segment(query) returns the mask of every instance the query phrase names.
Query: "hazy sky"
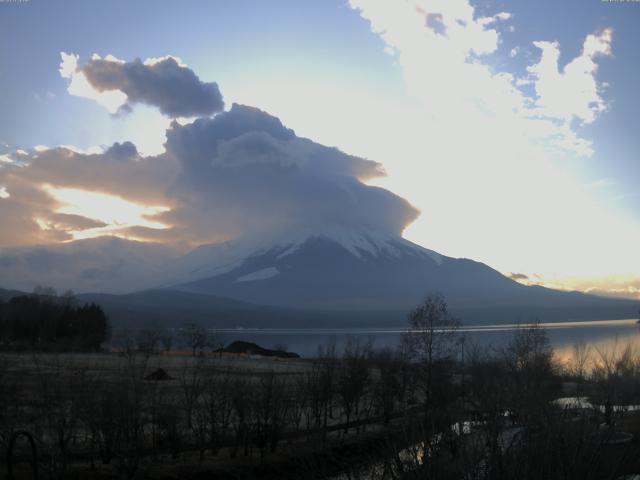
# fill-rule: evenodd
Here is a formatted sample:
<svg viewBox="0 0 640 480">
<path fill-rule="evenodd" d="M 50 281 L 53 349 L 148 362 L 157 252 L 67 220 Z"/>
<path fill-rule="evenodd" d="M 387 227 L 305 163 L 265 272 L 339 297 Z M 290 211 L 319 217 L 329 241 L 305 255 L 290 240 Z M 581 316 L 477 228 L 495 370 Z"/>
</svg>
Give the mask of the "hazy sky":
<svg viewBox="0 0 640 480">
<path fill-rule="evenodd" d="M 317 207 L 319 197 L 347 191 L 350 199 L 368 198 L 349 214 L 371 223 L 378 212 L 386 229 L 418 217 L 404 232 L 407 238 L 446 255 L 481 260 L 505 273 L 518 272 L 536 282 L 640 297 L 640 138 L 638 128 L 640 61 L 640 3 L 593 0 L 478 2 L 463 0 L 403 1 L 183 1 L 32 1 L 0 3 L 0 177 L 0 214 L 13 231 L 0 239 L 3 246 L 59 241 L 90 235 L 170 226 L 189 242 L 216 241 L 245 228 L 219 216 L 206 229 L 199 226 L 206 214 L 187 193 L 198 184 L 184 172 L 176 184 L 166 180 L 176 167 L 162 144 L 173 117 L 209 117 L 220 111 L 218 91 L 228 112 L 234 102 L 257 107 L 277 117 L 298 136 L 287 139 L 286 148 L 253 132 L 240 143 L 225 143 L 228 155 L 248 155 L 255 146 L 286 158 L 308 158 L 309 171 L 302 178 L 309 195 L 291 191 L 273 204 L 282 206 L 305 199 L 300 210 L 315 220 L 330 214 Z M 60 145 L 102 155 L 90 161 L 44 149 Z M 265 190 L 262 198 L 241 202 L 236 213 L 246 217 L 276 190 Z M 196 127 L 174 125 L 175 147 Z M 407 200 L 415 209 L 383 190 L 361 188 L 360 182 L 380 186 Z M 196 197 L 219 204 L 231 201 L 222 194 Z M 136 176 L 119 163 L 133 154 Z M 316 144 L 334 146 L 354 157 L 335 155 Z M 65 167 L 77 172 L 88 165 L 88 170 L 70 183 Z M 113 143 L 127 141 L 137 146 L 108 150 Z M 315 162 L 331 163 L 321 176 Z M 333 183 L 334 175 L 347 176 L 346 183 Z M 45 212 L 42 202 L 53 202 L 54 211 Z M 150 91 L 148 78 L 161 79 Z M 221 123 L 246 114 L 236 112 Z M 161 60 L 170 54 L 180 60 Z M 91 61 L 95 53 L 105 61 Z M 205 122 L 206 128 L 224 128 Z"/>
</svg>

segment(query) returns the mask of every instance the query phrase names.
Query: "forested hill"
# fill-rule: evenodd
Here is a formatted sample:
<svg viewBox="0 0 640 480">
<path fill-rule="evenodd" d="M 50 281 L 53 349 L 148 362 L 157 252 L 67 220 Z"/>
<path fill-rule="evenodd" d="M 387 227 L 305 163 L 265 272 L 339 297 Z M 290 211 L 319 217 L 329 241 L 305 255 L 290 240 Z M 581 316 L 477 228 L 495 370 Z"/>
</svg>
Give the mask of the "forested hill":
<svg viewBox="0 0 640 480">
<path fill-rule="evenodd" d="M 49 292 L 45 294 L 37 293 L 12 295 L 5 301 L 6 295 L 1 295 L 0 306 L 0 347 L 6 349 L 27 349 L 69 351 L 97 351 L 110 335 L 110 324 L 101 306 L 93 302 L 84 303 L 71 296 L 58 296 Z"/>
</svg>

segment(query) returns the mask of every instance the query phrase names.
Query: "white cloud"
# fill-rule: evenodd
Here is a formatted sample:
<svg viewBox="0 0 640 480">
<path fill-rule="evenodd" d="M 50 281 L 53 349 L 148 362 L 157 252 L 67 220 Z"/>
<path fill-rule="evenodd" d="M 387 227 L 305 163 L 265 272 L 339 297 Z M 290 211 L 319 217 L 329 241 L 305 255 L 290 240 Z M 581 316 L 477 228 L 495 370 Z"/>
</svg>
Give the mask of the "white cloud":
<svg viewBox="0 0 640 480">
<path fill-rule="evenodd" d="M 128 201 L 118 196 L 102 193 L 92 192 L 74 188 L 58 188 L 45 184 L 44 189 L 58 204 L 53 211 L 56 213 L 75 216 L 92 220 L 100 223 L 102 225 L 86 228 L 70 229 L 73 239 L 88 238 L 108 234 L 113 231 L 137 226 L 154 229 L 165 229 L 169 226 L 150 219 L 164 212 L 169 211 L 169 207 L 159 206 L 147 206 Z"/>
<path fill-rule="evenodd" d="M 359 146 L 352 142 L 349 150 L 383 162 L 390 177 L 374 181 L 403 195 L 422 211 L 421 217 L 406 231 L 410 239 L 446 254 L 479 259 L 503 271 L 536 272 L 551 275 L 559 271 L 583 275 L 621 274 L 640 271 L 636 245 L 640 243 L 640 225 L 615 213 L 594 198 L 592 189 L 585 187 L 571 168 L 576 158 L 593 156 L 593 144 L 576 131 L 573 119 L 592 123 L 606 107 L 597 76 L 597 59 L 611 54 L 611 29 L 585 36 L 583 52 L 560 71 L 557 62 L 560 46 L 545 41 L 537 44 L 545 49 L 541 63 L 530 67 L 530 78 L 520 78 L 507 71 L 499 71 L 484 56 L 497 53 L 501 38 L 495 22 L 477 17 L 468 0 L 391 2 L 380 0 L 353 0 L 349 1 L 371 25 L 371 29 L 382 38 L 401 67 L 408 92 L 415 104 L 404 111 L 379 109 L 376 120 L 382 123 Z M 425 24 L 427 14 L 437 14 L 447 35 L 439 35 Z M 530 97 L 522 87 L 533 82 L 538 96 Z"/>
<path fill-rule="evenodd" d="M 591 34 L 586 37 L 581 55 L 575 58 L 562 69 L 559 68 L 560 46 L 557 42 L 538 41 L 533 44 L 542 51 L 541 60 L 536 64 L 528 67 L 528 71 L 533 75 L 537 98 L 535 104 L 539 114 L 559 119 L 568 123 L 575 118 L 586 123 L 592 123 L 599 114 L 606 110 L 607 106 L 601 94 L 601 89 L 595 76 L 598 69 L 596 58 L 600 56 L 611 56 L 611 49 L 612 33 L 611 29 L 606 29 L 598 34 Z"/>
<path fill-rule="evenodd" d="M 500 21 L 506 21 L 512 18 L 511 14 L 507 12 L 501 12 L 489 17 L 482 17 L 477 19 L 477 21 L 480 25 L 485 26 L 491 25 L 496 23 Z"/>
<path fill-rule="evenodd" d="M 105 151 L 102 147 L 98 146 L 92 146 L 85 149 L 82 149 L 75 146 L 69 145 L 58 145 L 58 148 L 62 148 L 73 151 L 73 152 L 83 154 L 101 154 Z"/>
<path fill-rule="evenodd" d="M 144 65 L 149 66 L 153 66 L 159 63 L 165 62 L 169 59 L 173 59 L 177 63 L 178 67 L 187 68 L 187 66 L 180 57 L 169 55 L 161 57 L 153 57 L 145 59 Z M 121 62 L 124 63 L 124 61 Z"/>
<path fill-rule="evenodd" d="M 61 61 L 60 65 L 59 70 L 60 75 L 64 78 L 70 79 L 77 73 L 79 56 L 75 54 L 69 54 L 65 52 L 61 52 Z"/>
<path fill-rule="evenodd" d="M 78 64 L 79 56 L 74 54 L 68 54 L 61 51 L 61 62 L 59 70 L 61 76 L 69 80 L 67 91 L 70 95 L 89 99 L 94 101 L 106 109 L 109 113 L 113 114 L 117 113 L 122 106 L 126 104 L 127 98 L 126 94 L 118 90 L 106 91 L 98 91 L 91 85 L 83 71 L 79 69 Z"/>
<path fill-rule="evenodd" d="M 611 28 L 607 28 L 596 34 L 592 34 L 588 35 L 584 43 L 583 50 L 583 55 L 592 59 L 599 55 L 603 55 L 608 56 L 612 55 L 612 51 L 611 47 L 612 41 L 612 36 L 613 32 Z"/>
</svg>

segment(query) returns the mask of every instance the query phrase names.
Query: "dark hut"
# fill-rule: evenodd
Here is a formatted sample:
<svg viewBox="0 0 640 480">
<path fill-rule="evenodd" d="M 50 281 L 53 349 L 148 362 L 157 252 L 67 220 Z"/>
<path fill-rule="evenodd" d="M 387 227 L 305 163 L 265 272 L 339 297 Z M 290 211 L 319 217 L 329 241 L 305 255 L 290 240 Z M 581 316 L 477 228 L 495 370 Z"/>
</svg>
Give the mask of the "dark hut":
<svg viewBox="0 0 640 480">
<path fill-rule="evenodd" d="M 144 378 L 146 379 L 144 380 L 155 381 L 161 381 L 170 380 L 174 379 L 164 370 L 165 369 L 159 368 Z"/>
</svg>

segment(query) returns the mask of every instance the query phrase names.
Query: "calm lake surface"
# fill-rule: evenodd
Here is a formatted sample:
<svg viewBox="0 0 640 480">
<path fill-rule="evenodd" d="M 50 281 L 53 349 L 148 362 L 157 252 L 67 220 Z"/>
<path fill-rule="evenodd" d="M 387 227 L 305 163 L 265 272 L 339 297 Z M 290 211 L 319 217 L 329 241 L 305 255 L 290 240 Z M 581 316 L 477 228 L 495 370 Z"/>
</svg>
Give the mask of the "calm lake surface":
<svg viewBox="0 0 640 480">
<path fill-rule="evenodd" d="M 227 344 L 235 340 L 241 340 L 254 342 L 264 347 L 286 346 L 289 351 L 295 352 L 304 357 L 315 356 L 319 345 L 326 345 L 335 340 L 337 352 L 341 352 L 346 341 L 350 336 L 359 338 L 363 341 L 371 340 L 375 349 L 397 345 L 404 330 L 400 328 L 361 328 L 337 329 L 224 329 L 216 331 L 221 341 Z M 630 344 L 640 347 L 640 325 L 636 323 L 638 319 L 618 320 L 582 321 L 543 323 L 539 325 L 546 329 L 551 344 L 560 358 L 566 358 L 570 356 L 573 346 L 582 342 L 602 350 L 615 348 L 621 349 Z M 465 334 L 468 342 L 484 345 L 502 346 L 513 337 L 514 332 L 523 325 L 484 325 L 462 326 L 458 331 Z"/>
</svg>

